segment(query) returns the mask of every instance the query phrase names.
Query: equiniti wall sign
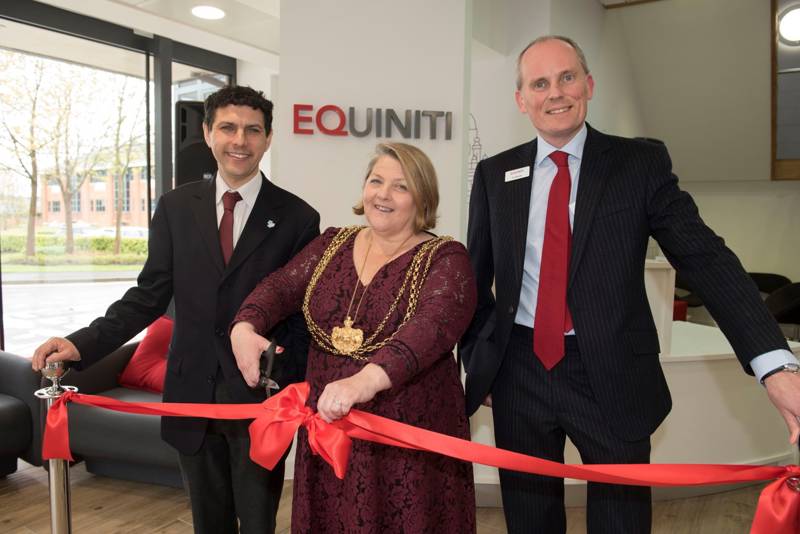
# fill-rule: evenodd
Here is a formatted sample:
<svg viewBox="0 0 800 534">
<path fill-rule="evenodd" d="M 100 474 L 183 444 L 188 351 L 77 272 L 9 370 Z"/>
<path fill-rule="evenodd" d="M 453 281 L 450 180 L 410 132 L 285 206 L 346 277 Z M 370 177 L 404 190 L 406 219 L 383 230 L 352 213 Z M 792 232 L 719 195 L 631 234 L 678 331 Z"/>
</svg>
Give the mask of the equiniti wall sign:
<svg viewBox="0 0 800 534">
<path fill-rule="evenodd" d="M 318 132 L 325 135 L 364 137 L 370 136 L 391 138 L 397 136 L 407 139 L 452 139 L 453 113 L 449 111 L 407 109 L 399 112 L 392 108 L 366 108 L 358 109 L 352 106 L 348 107 L 346 114 L 343 108 L 329 104 L 316 108 L 311 104 L 293 104 L 293 133 L 300 135 L 312 135 Z"/>
</svg>

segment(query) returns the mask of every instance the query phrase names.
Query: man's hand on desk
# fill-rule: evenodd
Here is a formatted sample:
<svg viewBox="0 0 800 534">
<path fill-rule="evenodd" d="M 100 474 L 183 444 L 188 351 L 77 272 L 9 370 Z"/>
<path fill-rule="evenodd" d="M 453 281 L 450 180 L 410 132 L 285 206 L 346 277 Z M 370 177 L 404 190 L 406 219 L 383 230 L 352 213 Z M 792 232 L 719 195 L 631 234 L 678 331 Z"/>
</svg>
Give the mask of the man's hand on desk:
<svg viewBox="0 0 800 534">
<path fill-rule="evenodd" d="M 784 371 L 772 374 L 763 380 L 770 399 L 784 419 L 790 433 L 790 442 L 797 445 L 800 434 L 800 422 L 797 421 L 800 416 L 800 374 Z"/>
</svg>

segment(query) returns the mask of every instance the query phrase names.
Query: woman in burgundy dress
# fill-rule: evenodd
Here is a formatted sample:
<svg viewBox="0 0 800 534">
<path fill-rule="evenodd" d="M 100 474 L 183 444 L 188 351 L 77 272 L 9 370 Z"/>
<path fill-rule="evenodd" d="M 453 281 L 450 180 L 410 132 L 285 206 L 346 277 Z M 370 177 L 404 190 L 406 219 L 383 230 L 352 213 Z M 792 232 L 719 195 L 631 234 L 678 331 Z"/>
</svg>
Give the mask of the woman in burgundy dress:
<svg viewBox="0 0 800 534">
<path fill-rule="evenodd" d="M 467 252 L 459 242 L 427 232 L 435 226 L 438 194 L 435 171 L 426 155 L 414 147 L 400 143 L 379 144 L 367 171 L 362 198 L 353 211 L 365 215 L 366 227 L 330 228 L 281 269 L 262 281 L 243 303 L 230 336 L 239 367 L 251 387 L 258 383 L 258 356 L 269 344 L 263 336 L 284 317 L 302 308 L 311 334 L 307 379 L 311 386 L 309 404 L 328 422 L 345 416 L 352 407 L 422 428 L 467 439 L 471 438 L 464 408 L 464 393 L 452 350 L 471 320 L 476 305 L 476 290 Z M 332 469 L 309 449 L 305 433 L 302 429 L 295 458 L 292 533 L 475 533 L 475 501 L 471 464 L 434 454 L 354 440 L 346 477 L 339 481 Z"/>
</svg>

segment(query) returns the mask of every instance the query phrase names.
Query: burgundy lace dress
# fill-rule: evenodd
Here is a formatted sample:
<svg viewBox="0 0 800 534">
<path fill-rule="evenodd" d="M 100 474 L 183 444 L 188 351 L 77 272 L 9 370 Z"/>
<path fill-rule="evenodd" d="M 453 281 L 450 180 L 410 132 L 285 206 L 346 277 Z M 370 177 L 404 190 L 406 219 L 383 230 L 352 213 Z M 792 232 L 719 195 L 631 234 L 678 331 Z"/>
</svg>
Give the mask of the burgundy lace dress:
<svg viewBox="0 0 800 534">
<path fill-rule="evenodd" d="M 293 533 L 475 533 L 475 499 L 471 464 L 433 454 L 354 440 L 345 480 L 337 479 L 331 467 L 310 452 L 305 432 L 301 429 L 296 453 L 292 521 Z M 370 362 L 380 365 L 391 379 L 392 388 L 378 394 L 373 400 L 356 408 L 433 431 L 468 439 L 470 435 L 464 405 L 464 394 L 452 349 L 469 324 L 476 305 L 476 290 L 467 252 L 461 244 L 451 240 L 436 250 L 415 314 L 388 345 L 370 355 Z M 338 229 L 329 229 L 281 269 L 262 281 L 245 301 L 235 320 L 252 322 L 262 334 L 286 315 L 299 311 L 313 270 Z M 357 278 L 351 237 L 343 244 L 322 275 L 310 301 L 311 316 L 326 333 L 342 324 Z M 369 285 L 355 324 L 367 338 L 388 312 L 419 245 L 379 269 Z M 311 340 L 306 377 L 311 386 L 310 406 L 314 409 L 325 384 L 357 373 L 367 362 L 324 352 Z M 408 303 L 403 298 L 386 325 L 385 336 L 397 330 Z"/>
</svg>

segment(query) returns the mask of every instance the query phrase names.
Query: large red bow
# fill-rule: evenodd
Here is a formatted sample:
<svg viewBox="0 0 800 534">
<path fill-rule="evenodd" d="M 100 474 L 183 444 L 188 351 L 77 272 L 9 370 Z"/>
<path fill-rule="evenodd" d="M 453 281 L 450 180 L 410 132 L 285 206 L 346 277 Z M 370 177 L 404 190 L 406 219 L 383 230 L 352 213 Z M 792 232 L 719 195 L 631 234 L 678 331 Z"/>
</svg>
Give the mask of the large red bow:
<svg viewBox="0 0 800 534">
<path fill-rule="evenodd" d="M 476 443 L 422 429 L 357 410 L 351 410 L 347 416 L 328 425 L 306 405 L 309 394 L 309 384 L 294 384 L 261 404 L 244 404 L 130 403 L 104 397 L 67 392 L 55 402 L 48 413 L 43 445 L 43 458 L 73 459 L 70 454 L 66 403 L 72 402 L 125 412 L 166 416 L 189 416 L 222 419 L 254 419 L 249 429 L 251 438 L 251 459 L 271 470 L 290 446 L 297 429 L 302 425 L 307 429 L 310 449 L 332 466 L 337 477 L 343 478 L 346 472 L 352 437 L 388 445 L 438 453 L 466 461 L 522 472 L 608 483 L 654 486 L 710 485 L 773 480 L 762 492 L 750 534 L 795 534 L 800 531 L 800 468 L 796 466 L 766 466 L 691 464 L 660 464 L 566 465 Z"/>
</svg>

